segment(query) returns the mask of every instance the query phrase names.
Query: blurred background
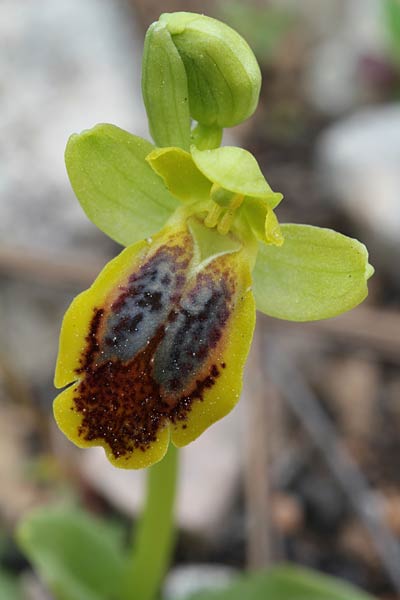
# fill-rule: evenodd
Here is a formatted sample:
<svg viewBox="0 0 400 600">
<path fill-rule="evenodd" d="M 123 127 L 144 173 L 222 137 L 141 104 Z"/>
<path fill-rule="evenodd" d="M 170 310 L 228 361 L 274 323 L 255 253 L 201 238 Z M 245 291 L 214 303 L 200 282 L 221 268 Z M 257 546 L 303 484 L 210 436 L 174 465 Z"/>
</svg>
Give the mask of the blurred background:
<svg viewBox="0 0 400 600">
<path fill-rule="evenodd" d="M 61 317 L 74 296 L 87 286 L 119 248 L 88 221 L 71 191 L 62 159 L 67 136 L 100 122 L 111 122 L 138 135 L 149 136 L 140 90 L 141 54 L 145 28 L 163 12 L 189 10 L 220 18 L 238 30 L 254 49 L 264 74 L 261 101 L 255 117 L 229 133 L 229 142 L 242 145 L 255 154 L 271 187 L 286 197 L 277 213 L 280 220 L 334 228 L 367 244 L 376 273 L 370 282 L 370 295 L 363 305 L 340 318 L 308 324 L 293 324 L 260 316 L 241 402 L 232 414 L 183 451 L 178 510 L 179 534 L 173 568 L 165 586 L 165 598 L 177 600 L 205 579 L 214 587 L 245 567 L 256 568 L 287 559 L 351 581 L 384 600 L 400 599 L 400 202 L 400 5 L 397 0 L 256 0 L 220 2 L 187 0 L 0 0 L 0 572 L 22 579 L 27 600 L 47 599 L 48 595 L 17 548 L 13 535 L 14 527 L 31 508 L 68 502 L 127 526 L 142 505 L 144 473 L 116 471 L 106 461 L 101 450 L 78 451 L 61 436 L 52 421 L 53 375 Z"/>
</svg>

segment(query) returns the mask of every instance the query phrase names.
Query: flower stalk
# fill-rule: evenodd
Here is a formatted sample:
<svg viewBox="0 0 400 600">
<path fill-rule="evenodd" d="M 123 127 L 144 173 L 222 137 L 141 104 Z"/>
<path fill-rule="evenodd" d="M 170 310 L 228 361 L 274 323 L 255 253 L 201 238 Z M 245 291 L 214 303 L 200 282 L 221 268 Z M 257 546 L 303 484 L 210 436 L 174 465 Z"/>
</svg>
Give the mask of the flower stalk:
<svg viewBox="0 0 400 600">
<path fill-rule="evenodd" d="M 144 509 L 139 521 L 133 531 L 131 552 L 128 559 L 126 576 L 124 580 L 121 595 L 121 600 L 154 600 L 157 596 L 164 575 L 170 563 L 174 547 L 175 533 L 174 514 L 179 462 L 178 449 L 171 444 L 167 453 L 162 461 L 148 469 L 147 476 L 147 491 Z"/>
</svg>

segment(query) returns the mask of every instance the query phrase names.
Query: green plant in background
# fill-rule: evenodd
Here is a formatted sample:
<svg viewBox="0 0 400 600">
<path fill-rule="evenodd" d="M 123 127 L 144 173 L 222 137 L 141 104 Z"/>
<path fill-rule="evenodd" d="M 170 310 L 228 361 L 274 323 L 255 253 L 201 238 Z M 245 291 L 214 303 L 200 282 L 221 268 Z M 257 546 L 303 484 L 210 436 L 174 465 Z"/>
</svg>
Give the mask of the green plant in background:
<svg viewBox="0 0 400 600">
<path fill-rule="evenodd" d="M 274 61 L 276 53 L 285 37 L 291 30 L 294 26 L 294 21 L 293 16 L 290 12 L 278 7 L 270 6 L 253 2 L 242 2 L 232 1 L 228 3 L 224 2 L 219 3 L 219 15 L 241 34 L 251 45 L 252 49 L 259 60 L 264 64 L 268 64 Z"/>
<path fill-rule="evenodd" d="M 104 268 L 92 286 L 73 301 L 63 321 L 55 380 L 56 386 L 65 388 L 54 401 L 54 413 L 61 430 L 79 447 L 102 446 L 113 465 L 124 468 L 150 467 L 147 503 L 129 552 L 115 533 L 83 513 L 44 510 L 27 517 L 19 529 L 19 542 L 58 600 L 149 600 L 156 598 L 173 546 L 173 508 L 177 470 L 177 447 L 186 445 L 233 408 L 240 395 L 243 369 L 254 329 L 255 309 L 279 318 L 301 321 L 328 318 L 356 306 L 367 294 L 367 281 L 373 271 L 363 244 L 333 231 L 304 225 L 279 224 L 274 211 L 283 196 L 272 191 L 253 156 L 242 148 L 220 146 L 223 129 L 245 121 L 256 109 L 261 82 L 260 72 L 252 51 L 238 33 L 219 21 L 191 13 L 164 14 L 147 32 L 143 61 L 143 96 L 155 145 L 112 125 L 99 125 L 69 139 L 65 159 L 72 186 L 86 214 L 100 229 L 127 248 Z M 227 595 L 210 594 L 210 598 L 296 598 L 358 599 L 364 597 L 351 588 L 334 585 L 332 581 L 293 569 L 248 578 L 235 585 Z"/>
<path fill-rule="evenodd" d="M 22 592 L 16 578 L 9 574 L 6 570 L 0 569 L 0 597 L 9 600 L 23 600 Z"/>
<path fill-rule="evenodd" d="M 400 64 L 400 4 L 399 0 L 384 0 L 383 6 L 385 22 L 388 35 L 388 40 L 392 56 L 394 61 L 399 68 Z"/>
</svg>

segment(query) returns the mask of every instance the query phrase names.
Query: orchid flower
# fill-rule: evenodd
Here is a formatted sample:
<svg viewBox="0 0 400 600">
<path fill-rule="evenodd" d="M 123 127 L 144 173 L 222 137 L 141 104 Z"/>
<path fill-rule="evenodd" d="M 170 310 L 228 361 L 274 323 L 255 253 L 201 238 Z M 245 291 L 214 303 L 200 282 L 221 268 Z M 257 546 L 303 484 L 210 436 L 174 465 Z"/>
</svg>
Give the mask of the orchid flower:
<svg viewBox="0 0 400 600">
<path fill-rule="evenodd" d="M 124 468 L 144 468 L 162 459 L 171 441 L 177 447 L 185 446 L 232 409 L 240 397 L 244 367 L 254 331 L 256 308 L 269 316 L 296 321 L 316 320 L 335 316 L 358 305 L 367 295 L 367 281 L 373 272 L 364 244 L 328 229 L 295 224 L 279 224 L 274 212 L 283 195 L 272 191 L 252 154 L 238 147 L 220 147 L 222 129 L 247 119 L 256 108 L 261 81 L 258 65 L 247 43 L 234 31 L 219 21 L 190 13 L 163 14 L 146 35 L 143 69 L 143 95 L 155 144 L 106 123 L 70 138 L 66 151 L 66 163 L 71 184 L 87 216 L 110 237 L 127 248 L 106 265 L 91 287 L 75 298 L 64 317 L 54 385 L 63 389 L 54 402 L 55 419 L 65 435 L 79 447 L 102 446 L 113 465 Z M 192 130 L 191 119 L 198 121 Z"/>
</svg>

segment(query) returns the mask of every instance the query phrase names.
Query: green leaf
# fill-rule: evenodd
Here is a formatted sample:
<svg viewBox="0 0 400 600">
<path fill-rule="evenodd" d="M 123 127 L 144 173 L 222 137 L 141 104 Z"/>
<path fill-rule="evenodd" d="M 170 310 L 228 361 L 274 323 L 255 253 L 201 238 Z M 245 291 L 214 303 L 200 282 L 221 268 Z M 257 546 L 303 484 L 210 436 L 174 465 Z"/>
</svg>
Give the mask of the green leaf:
<svg viewBox="0 0 400 600">
<path fill-rule="evenodd" d="M 66 147 L 65 158 L 68 174 L 74 191 L 86 214 L 93 223 L 114 240 L 125 246 L 152 235 L 162 227 L 178 204 L 144 159 L 155 148 L 152 144 L 115 126 L 107 124 L 99 124 L 92 129 L 71 136 Z"/>
<path fill-rule="evenodd" d="M 189 96 L 187 78 L 183 62 L 172 40 L 169 32 L 163 23 L 156 22 L 151 25 L 146 34 L 143 54 L 142 69 L 142 92 L 149 122 L 150 132 L 157 145 L 162 147 L 175 146 L 188 150 L 190 142 L 190 127 Z"/>
<path fill-rule="evenodd" d="M 296 321 L 308 321 L 333 317 L 358 305 L 367 295 L 367 279 L 373 274 L 373 268 L 368 263 L 368 254 L 365 246 L 356 240 L 345 236 L 331 230 L 304 225 L 285 224 L 280 227 L 285 241 L 281 247 L 268 246 L 260 244 L 253 276 L 255 297 L 258 309 L 268 315 L 279 318 Z"/>
<path fill-rule="evenodd" d="M 145 158 L 155 172 L 163 179 L 166 186 L 173 195 L 183 201 L 190 201 L 207 199 L 211 188 L 211 183 L 199 170 L 194 163 L 190 154 L 179 148 L 178 147 L 156 149 Z"/>
<path fill-rule="evenodd" d="M 58 600 L 116 600 L 124 567 L 124 561 L 122 556 L 119 535 L 111 526 L 100 521 L 77 509 L 59 507 L 57 508 L 46 508 L 34 511 L 25 518 L 20 525 L 17 534 L 19 544 L 43 580 Z"/>
<path fill-rule="evenodd" d="M 8 574 L 4 570 L 0 569 L 0 598 L 6 600 L 23 600 L 22 593 L 18 582 L 16 578 Z"/>
<path fill-rule="evenodd" d="M 360 591 L 351 585 L 343 583 L 335 578 L 321 575 L 312 571 L 291 566 L 279 566 L 265 573 L 254 574 L 241 577 L 238 581 L 225 590 L 205 592 L 191 596 L 189 600 L 325 600 L 372 600 L 372 597 Z"/>
<path fill-rule="evenodd" d="M 201 151 L 192 145 L 191 150 L 194 161 L 198 168 L 208 179 L 226 189 L 235 193 L 245 196 L 251 196 L 264 199 L 270 208 L 275 208 L 282 198 L 282 194 L 273 192 L 263 175 L 256 160 L 251 153 L 241 148 L 235 147 L 222 147 L 214 149 Z"/>
</svg>

